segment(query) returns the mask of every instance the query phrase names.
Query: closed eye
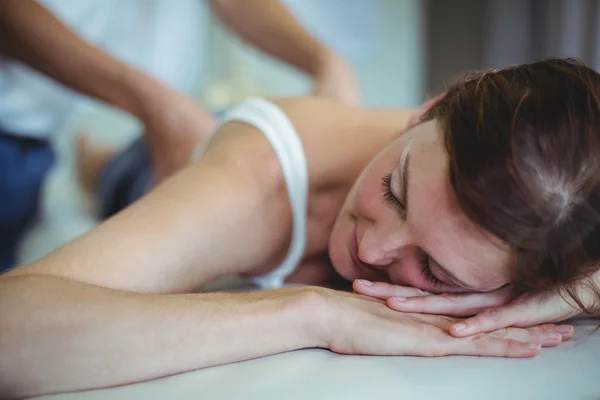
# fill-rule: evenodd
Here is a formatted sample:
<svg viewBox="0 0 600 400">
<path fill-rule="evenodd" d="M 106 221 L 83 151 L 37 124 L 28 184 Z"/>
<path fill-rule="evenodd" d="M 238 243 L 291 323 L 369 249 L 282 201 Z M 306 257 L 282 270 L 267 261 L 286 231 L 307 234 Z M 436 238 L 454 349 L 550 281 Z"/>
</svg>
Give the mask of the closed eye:
<svg viewBox="0 0 600 400">
<path fill-rule="evenodd" d="M 426 256 L 421 260 L 419 261 L 421 268 L 421 272 L 424 278 L 437 288 L 438 287 L 445 286 L 446 284 L 438 278 L 433 273 L 429 267 L 429 258 L 430 257 Z"/>
<path fill-rule="evenodd" d="M 384 197 L 389 204 L 403 212 L 406 210 L 405 204 L 395 196 L 391 188 L 391 180 L 392 174 L 388 172 L 382 179 Z"/>
</svg>

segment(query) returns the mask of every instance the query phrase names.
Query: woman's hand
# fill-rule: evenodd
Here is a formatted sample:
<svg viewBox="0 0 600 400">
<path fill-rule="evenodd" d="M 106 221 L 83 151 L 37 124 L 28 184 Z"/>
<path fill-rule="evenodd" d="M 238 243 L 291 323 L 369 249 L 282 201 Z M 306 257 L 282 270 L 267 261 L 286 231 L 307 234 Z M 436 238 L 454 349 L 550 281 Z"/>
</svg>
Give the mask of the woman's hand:
<svg viewBox="0 0 600 400">
<path fill-rule="evenodd" d="M 464 337 L 487 332 L 491 332 L 507 327 L 515 327 L 526 328 L 550 322 L 557 322 L 567 319 L 580 313 L 579 309 L 565 300 L 559 293 L 552 293 L 533 295 L 526 294 L 515 296 L 510 287 L 505 287 L 489 293 L 449 294 L 433 294 L 421 291 L 419 289 L 399 286 L 379 282 L 375 283 L 365 283 L 361 281 L 355 281 L 353 285 L 355 292 L 376 298 L 385 300 L 388 307 L 394 310 L 404 312 L 447 315 L 457 317 L 472 317 L 459 321 L 455 321 L 448 326 L 449 333 L 456 337 Z M 563 340 L 569 340 L 573 335 L 573 327 L 566 325 L 556 327 Z"/>
<path fill-rule="evenodd" d="M 460 319 L 443 316 L 397 312 L 387 307 L 384 301 L 355 294 L 319 288 L 308 288 L 320 298 L 325 300 L 324 304 L 317 303 L 312 309 L 325 311 L 326 317 L 321 325 L 325 331 L 322 346 L 336 352 L 345 354 L 435 356 L 460 355 L 511 357 L 519 358 L 536 356 L 540 351 L 541 346 L 548 347 L 558 346 L 563 338 L 555 326 L 550 324 L 527 329 L 515 328 L 507 328 L 466 338 L 456 338 L 449 334 L 448 329 Z"/>
</svg>

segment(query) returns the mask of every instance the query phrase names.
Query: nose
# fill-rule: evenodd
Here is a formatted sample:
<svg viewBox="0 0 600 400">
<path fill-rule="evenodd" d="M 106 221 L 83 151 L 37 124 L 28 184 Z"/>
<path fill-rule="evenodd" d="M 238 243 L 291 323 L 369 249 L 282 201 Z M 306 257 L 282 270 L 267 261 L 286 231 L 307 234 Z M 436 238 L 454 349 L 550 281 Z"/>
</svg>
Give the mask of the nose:
<svg viewBox="0 0 600 400">
<path fill-rule="evenodd" d="M 367 264 L 378 266 L 386 266 L 391 264 L 400 258 L 403 252 L 407 251 L 412 245 L 412 240 L 406 228 L 397 226 L 389 227 L 381 227 L 371 226 L 366 230 L 361 238 L 359 238 L 358 255 L 361 261 Z"/>
</svg>

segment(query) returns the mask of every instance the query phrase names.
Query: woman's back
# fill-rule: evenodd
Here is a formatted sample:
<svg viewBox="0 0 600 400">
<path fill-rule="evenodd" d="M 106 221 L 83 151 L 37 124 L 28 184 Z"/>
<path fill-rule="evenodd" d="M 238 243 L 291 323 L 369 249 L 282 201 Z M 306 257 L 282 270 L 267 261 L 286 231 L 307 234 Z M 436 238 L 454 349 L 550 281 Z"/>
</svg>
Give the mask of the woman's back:
<svg viewBox="0 0 600 400">
<path fill-rule="evenodd" d="M 313 268 L 311 276 L 315 276 L 314 260 L 323 260 L 332 226 L 350 187 L 369 161 L 385 146 L 400 135 L 410 115 L 410 111 L 392 110 L 368 110 L 350 107 L 331 101 L 318 98 L 281 99 L 272 103 L 257 99 L 252 99 L 232 110 L 225 118 L 225 122 L 202 151 L 209 152 L 226 142 L 230 152 L 237 153 L 250 165 L 250 169 L 256 168 L 258 192 L 263 193 L 272 191 L 267 212 L 275 214 L 280 227 L 274 230 L 282 241 L 260 273 L 272 270 L 278 265 L 284 268 L 274 273 L 279 277 L 288 276 L 301 258 Z M 308 203 L 303 205 L 304 189 L 298 188 L 297 169 L 308 169 Z M 289 260 L 287 266 L 282 266 L 286 252 L 294 248 L 298 251 L 301 246 L 304 250 Z M 272 287 L 264 278 L 257 281 L 263 286 Z M 291 240 L 294 229 L 298 229 L 295 240 Z M 297 207 L 303 207 L 308 213 L 303 213 Z M 298 215 L 292 218 L 293 211 Z"/>
</svg>

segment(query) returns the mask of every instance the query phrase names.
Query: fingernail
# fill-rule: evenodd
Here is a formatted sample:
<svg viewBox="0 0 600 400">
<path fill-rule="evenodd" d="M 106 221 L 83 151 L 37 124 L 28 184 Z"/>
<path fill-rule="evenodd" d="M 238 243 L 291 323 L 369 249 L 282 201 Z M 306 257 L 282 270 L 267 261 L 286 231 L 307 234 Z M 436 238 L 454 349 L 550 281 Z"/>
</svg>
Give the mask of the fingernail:
<svg viewBox="0 0 600 400">
<path fill-rule="evenodd" d="M 547 334 L 544 339 L 544 344 L 551 344 L 553 343 L 562 341 L 562 337 L 561 334 L 557 333 L 549 333 L 551 334 Z"/>
<path fill-rule="evenodd" d="M 541 345 L 539 344 L 526 344 L 525 346 L 520 348 L 519 352 L 522 356 L 529 357 L 537 355 L 541 350 Z"/>
<path fill-rule="evenodd" d="M 371 286 L 374 284 L 370 281 L 362 279 L 358 279 L 357 282 L 359 284 L 365 286 Z"/>
<path fill-rule="evenodd" d="M 459 332 L 465 329 L 466 328 L 466 324 L 462 323 L 456 323 L 458 324 L 454 324 L 453 326 L 455 330 L 455 331 Z"/>
<path fill-rule="evenodd" d="M 555 330 L 556 332 L 564 334 L 568 334 L 572 332 L 573 331 L 573 327 L 569 325 L 560 325 L 555 328 Z"/>
<path fill-rule="evenodd" d="M 404 302 L 406 299 L 406 297 L 392 297 L 393 300 L 399 302 Z"/>
</svg>

